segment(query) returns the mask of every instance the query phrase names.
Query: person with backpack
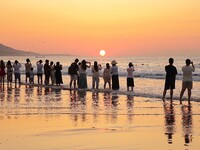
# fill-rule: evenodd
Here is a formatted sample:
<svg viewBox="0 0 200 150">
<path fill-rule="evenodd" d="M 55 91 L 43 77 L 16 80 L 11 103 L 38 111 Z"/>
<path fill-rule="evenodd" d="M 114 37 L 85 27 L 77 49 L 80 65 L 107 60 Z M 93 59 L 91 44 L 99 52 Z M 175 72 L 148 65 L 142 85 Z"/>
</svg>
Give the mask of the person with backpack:
<svg viewBox="0 0 200 150">
<path fill-rule="evenodd" d="M 77 74 L 78 70 L 78 67 L 79 69 L 78 64 L 79 60 L 77 59 L 75 59 L 75 60 L 70 66 L 68 70 L 68 72 L 70 75 L 70 90 L 72 87 L 72 82 L 74 86 L 74 90 L 76 87 L 78 76 L 78 72 Z"/>
</svg>

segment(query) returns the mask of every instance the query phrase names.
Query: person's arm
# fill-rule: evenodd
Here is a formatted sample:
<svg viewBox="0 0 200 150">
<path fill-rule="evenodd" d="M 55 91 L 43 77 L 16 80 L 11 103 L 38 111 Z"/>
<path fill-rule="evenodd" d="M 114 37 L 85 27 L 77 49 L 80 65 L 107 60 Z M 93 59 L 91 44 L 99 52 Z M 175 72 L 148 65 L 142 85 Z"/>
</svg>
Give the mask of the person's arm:
<svg viewBox="0 0 200 150">
<path fill-rule="evenodd" d="M 193 68 L 193 73 L 195 70 L 195 68 L 193 62 L 191 62 L 191 64 Z"/>
</svg>

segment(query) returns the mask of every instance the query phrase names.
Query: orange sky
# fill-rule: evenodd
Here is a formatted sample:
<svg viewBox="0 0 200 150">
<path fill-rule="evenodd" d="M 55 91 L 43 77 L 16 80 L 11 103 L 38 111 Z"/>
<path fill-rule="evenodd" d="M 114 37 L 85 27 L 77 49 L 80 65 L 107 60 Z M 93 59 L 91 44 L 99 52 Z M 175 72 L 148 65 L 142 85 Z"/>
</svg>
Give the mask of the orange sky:
<svg viewBox="0 0 200 150">
<path fill-rule="evenodd" d="M 0 43 L 10 46 L 17 49 L 28 50 L 40 53 L 64 53 L 82 55 L 99 55 L 99 49 L 105 49 L 108 56 L 137 55 L 165 55 L 174 52 L 177 54 L 185 54 L 200 55 L 200 0 L 143 0 L 42 0 L 0 0 Z"/>
</svg>

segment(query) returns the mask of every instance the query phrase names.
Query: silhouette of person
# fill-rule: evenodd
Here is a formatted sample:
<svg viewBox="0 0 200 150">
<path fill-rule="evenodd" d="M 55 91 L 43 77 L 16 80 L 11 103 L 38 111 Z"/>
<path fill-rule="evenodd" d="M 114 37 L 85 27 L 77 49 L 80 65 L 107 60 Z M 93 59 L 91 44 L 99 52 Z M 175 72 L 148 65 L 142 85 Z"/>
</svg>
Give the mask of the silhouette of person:
<svg viewBox="0 0 200 150">
<path fill-rule="evenodd" d="M 107 82 L 109 86 L 109 89 L 111 89 L 111 74 L 110 67 L 109 63 L 106 63 L 106 67 L 103 72 L 104 86 L 104 90 L 106 87 Z"/>
<path fill-rule="evenodd" d="M 182 67 L 183 74 L 182 89 L 180 95 L 180 104 L 182 104 L 182 98 L 186 89 L 188 90 L 188 104 L 190 104 L 191 93 L 192 87 L 193 89 L 193 85 L 192 72 L 196 71 L 195 70 L 195 68 L 192 61 L 190 59 L 186 59 L 186 65 Z M 191 64 L 192 66 L 189 65 Z"/>
<path fill-rule="evenodd" d="M 119 83 L 118 70 L 117 63 L 114 59 L 111 63 L 112 65 L 111 69 L 112 81 L 112 89 L 114 90 L 118 90 L 119 88 Z"/>
<path fill-rule="evenodd" d="M 99 80 L 100 82 L 99 76 L 100 76 L 99 72 L 102 68 L 100 64 L 97 63 L 97 61 L 95 61 L 93 66 L 92 67 L 92 87 L 94 90 L 95 86 L 96 83 L 96 89 L 100 88 L 99 87 Z"/>
<path fill-rule="evenodd" d="M 166 94 L 166 93 L 169 88 L 170 90 L 170 100 L 172 100 L 173 96 L 173 89 L 175 89 L 175 83 L 177 72 L 177 71 L 176 67 L 173 66 L 174 60 L 173 58 L 169 58 L 169 65 L 165 66 L 166 75 L 165 84 L 164 90 L 163 92 L 163 96 L 162 98 L 164 102 Z"/>
<path fill-rule="evenodd" d="M 72 86 L 72 82 L 74 86 L 74 88 L 75 90 L 78 78 L 78 72 L 79 68 L 78 64 L 79 60 L 78 59 L 74 59 L 76 60 L 71 64 L 70 68 L 71 66 L 70 80 L 70 89 Z"/>
<path fill-rule="evenodd" d="M 44 80 L 45 85 L 49 85 L 49 81 L 51 74 L 51 68 L 49 64 L 49 60 L 48 59 L 45 61 L 44 68 L 45 82 Z"/>
<path fill-rule="evenodd" d="M 43 74 L 43 67 L 42 60 L 40 60 L 36 63 L 37 67 L 37 72 L 38 80 L 38 84 L 42 84 L 43 82 L 43 76 L 42 78 Z"/>
<path fill-rule="evenodd" d="M 57 62 L 54 68 L 55 70 L 56 86 L 57 85 L 63 84 L 62 75 L 62 71 L 61 73 L 62 67 L 63 66 L 59 63 L 61 62 Z"/>
<path fill-rule="evenodd" d="M 25 78 L 26 84 L 29 77 L 30 79 L 30 73 L 32 65 L 30 59 L 28 58 L 27 57 L 25 65 L 25 69 L 26 73 Z"/>
</svg>

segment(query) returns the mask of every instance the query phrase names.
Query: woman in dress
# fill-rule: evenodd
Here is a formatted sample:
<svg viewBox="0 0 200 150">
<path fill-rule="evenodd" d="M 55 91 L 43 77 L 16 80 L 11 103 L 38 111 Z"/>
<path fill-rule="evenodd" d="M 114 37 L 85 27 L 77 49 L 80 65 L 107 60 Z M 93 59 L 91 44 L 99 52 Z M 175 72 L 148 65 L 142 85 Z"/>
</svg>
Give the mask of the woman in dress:
<svg viewBox="0 0 200 150">
<path fill-rule="evenodd" d="M 111 81 L 110 83 L 111 79 L 110 68 L 110 66 L 108 62 L 106 65 L 106 69 L 105 67 L 103 74 L 104 84 L 104 90 L 106 87 L 107 82 L 109 86 L 109 89 L 111 89 Z"/>
<path fill-rule="evenodd" d="M 95 83 L 96 85 L 96 89 L 100 88 L 99 87 L 99 76 L 100 76 L 99 72 L 102 68 L 100 64 L 97 63 L 97 61 L 95 61 L 93 66 L 92 67 L 92 74 L 93 72 L 92 79 L 92 87 L 94 90 L 95 87 Z"/>
<path fill-rule="evenodd" d="M 50 63 L 50 68 L 51 74 L 50 74 L 52 86 L 53 85 L 55 84 L 55 69 L 54 68 L 55 66 L 52 60 Z"/>
<path fill-rule="evenodd" d="M 79 88 L 83 88 L 81 89 L 86 88 L 87 88 L 87 79 L 86 72 L 87 68 L 90 68 L 91 64 L 90 62 L 86 62 L 85 60 L 82 60 L 81 65 L 79 67 Z"/>
<path fill-rule="evenodd" d="M 116 64 L 118 63 L 114 60 L 110 63 L 112 64 L 111 70 L 112 80 L 112 89 L 114 90 L 118 90 L 119 88 L 119 81 L 118 72 L 118 68 Z"/>
<path fill-rule="evenodd" d="M 12 80 L 13 68 L 10 60 L 9 59 L 6 65 L 7 71 L 7 84 L 9 85 L 10 84 L 11 85 L 12 84 Z"/>
<path fill-rule="evenodd" d="M 57 62 L 54 68 L 55 70 L 56 86 L 57 85 L 63 84 L 62 77 L 62 72 L 61 74 L 62 66 L 61 64 L 60 66 L 60 62 Z"/>
</svg>

